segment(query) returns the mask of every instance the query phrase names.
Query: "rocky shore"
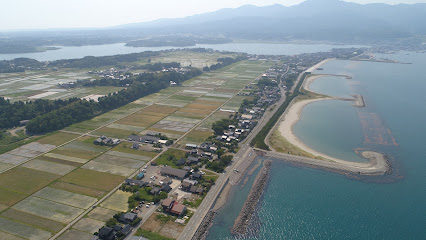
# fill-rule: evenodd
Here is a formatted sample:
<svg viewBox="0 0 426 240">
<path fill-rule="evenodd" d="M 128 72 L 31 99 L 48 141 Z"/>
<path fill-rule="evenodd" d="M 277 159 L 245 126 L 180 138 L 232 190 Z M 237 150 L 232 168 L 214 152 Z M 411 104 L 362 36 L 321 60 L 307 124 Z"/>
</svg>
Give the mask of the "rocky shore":
<svg viewBox="0 0 426 240">
<path fill-rule="evenodd" d="M 214 210 L 210 210 L 206 215 L 195 233 L 192 238 L 192 240 L 202 240 L 206 239 L 207 236 L 211 227 L 212 227 L 214 220 L 215 216 L 216 218 L 217 212 Z"/>
<path fill-rule="evenodd" d="M 269 177 L 269 173 L 272 161 L 266 160 L 263 167 L 256 178 L 251 190 L 243 207 L 239 215 L 235 221 L 233 228 L 231 230 L 232 235 L 243 235 L 247 233 L 247 228 L 252 218 L 258 203 L 264 191 L 267 182 Z"/>
</svg>

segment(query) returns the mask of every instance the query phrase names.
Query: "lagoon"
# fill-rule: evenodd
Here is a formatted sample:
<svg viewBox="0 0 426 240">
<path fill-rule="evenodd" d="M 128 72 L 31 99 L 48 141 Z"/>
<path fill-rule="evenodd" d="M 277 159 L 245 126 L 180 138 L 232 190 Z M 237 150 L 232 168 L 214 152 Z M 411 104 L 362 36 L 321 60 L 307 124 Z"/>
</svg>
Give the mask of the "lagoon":
<svg viewBox="0 0 426 240">
<path fill-rule="evenodd" d="M 351 75 L 353 79 L 349 82 L 352 93 L 358 93 L 363 95 L 367 104 L 367 108 L 357 109 L 346 103 L 339 104 L 334 101 L 324 101 L 318 106 L 313 105 L 302 110 L 302 118 L 295 130 L 295 134 L 310 147 L 335 157 L 346 157 L 350 160 L 357 161 L 354 149 L 361 148 L 375 150 L 389 155 L 393 168 L 392 174 L 379 177 L 351 177 L 322 170 L 296 166 L 277 160 L 273 162 L 268 186 L 258 207 L 256 219 L 252 226 L 258 232 L 243 239 L 418 239 L 426 239 L 426 164 L 425 129 L 426 115 L 426 74 L 423 69 L 426 64 L 426 54 L 407 52 L 402 52 L 393 55 L 379 56 L 412 63 L 408 65 L 371 62 L 359 62 L 338 60 L 329 62 L 323 66 L 324 70 L 318 73 Z M 228 232 L 232 226 L 223 221 L 213 226 L 208 239 L 236 239 Z M 318 79 L 318 88 L 326 89 L 333 88 L 333 81 L 322 81 Z M 226 216 L 233 218 L 231 211 L 220 211 L 218 217 L 219 221 Z M 223 209 L 231 205 L 236 206 L 234 201 L 241 201 L 241 197 L 237 198 L 231 197 Z M 241 209 L 232 209 L 235 213 Z M 337 89 L 332 90 L 339 94 Z"/>
</svg>

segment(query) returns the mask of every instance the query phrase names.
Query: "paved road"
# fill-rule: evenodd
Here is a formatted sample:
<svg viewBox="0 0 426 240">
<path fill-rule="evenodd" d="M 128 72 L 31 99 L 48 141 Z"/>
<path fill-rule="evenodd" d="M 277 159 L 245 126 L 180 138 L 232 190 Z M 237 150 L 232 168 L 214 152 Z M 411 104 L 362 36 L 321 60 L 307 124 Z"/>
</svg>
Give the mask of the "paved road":
<svg viewBox="0 0 426 240">
<path fill-rule="evenodd" d="M 264 114 L 256 126 L 247 137 L 240 145 L 239 151 L 235 154 L 234 159 L 232 165 L 228 166 L 225 171 L 218 179 L 215 184 L 208 193 L 203 201 L 184 229 L 178 240 L 187 240 L 192 238 L 202 221 L 210 209 L 212 208 L 215 201 L 227 182 L 228 178 L 234 184 L 238 182 L 242 176 L 242 172 L 236 173 L 232 169 L 237 168 L 247 159 L 250 154 L 254 154 L 253 150 L 250 146 L 250 142 L 265 125 L 273 115 L 277 111 L 279 107 L 285 100 L 285 92 L 281 87 L 281 92 L 282 96 L 280 100 L 270 108 L 266 110 Z M 273 108 L 273 110 L 269 109 Z"/>
</svg>

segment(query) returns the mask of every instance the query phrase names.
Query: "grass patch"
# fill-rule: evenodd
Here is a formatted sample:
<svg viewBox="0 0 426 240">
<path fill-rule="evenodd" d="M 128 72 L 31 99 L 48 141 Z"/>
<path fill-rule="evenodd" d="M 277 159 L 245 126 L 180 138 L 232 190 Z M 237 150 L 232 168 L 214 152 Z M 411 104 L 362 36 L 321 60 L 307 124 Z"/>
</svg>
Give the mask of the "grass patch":
<svg viewBox="0 0 426 240">
<path fill-rule="evenodd" d="M 136 236 L 141 236 L 146 238 L 150 240 L 174 240 L 171 238 L 165 237 L 163 236 L 158 233 L 156 233 L 143 229 L 139 228 L 141 229 L 138 229 L 135 235 Z"/>
<path fill-rule="evenodd" d="M 49 153 L 52 153 L 73 157 L 89 160 L 94 158 L 98 156 L 100 153 L 92 151 L 80 150 L 76 151 L 76 150 L 72 148 L 63 147 L 59 148 L 52 151 Z"/>
<path fill-rule="evenodd" d="M 53 233 L 59 232 L 65 225 L 59 222 L 54 221 L 34 215 L 19 211 L 12 209 L 8 209 L 8 210 L 2 213 L 1 216 L 4 217 L 17 221 L 22 222 L 29 225 L 46 230 Z"/>
<path fill-rule="evenodd" d="M 125 191 L 118 190 L 107 199 L 99 205 L 102 207 L 110 209 L 115 211 L 122 212 L 126 212 L 128 209 L 128 198 L 133 194 L 129 192 L 123 192 Z"/>
<path fill-rule="evenodd" d="M 68 133 L 61 132 L 42 138 L 36 142 L 38 142 L 42 144 L 49 144 L 57 146 L 67 142 L 78 137 L 79 135 Z"/>
<path fill-rule="evenodd" d="M 152 152 L 140 150 L 131 149 L 131 146 L 134 144 L 130 142 L 123 142 L 118 145 L 112 148 L 113 151 L 116 151 L 124 153 L 132 154 L 149 157 L 149 158 L 153 158 L 159 154 L 156 152 Z"/>
<path fill-rule="evenodd" d="M 126 130 L 114 128 L 104 127 L 94 132 L 94 133 L 92 134 L 103 135 L 114 138 L 126 139 L 127 137 L 128 136 L 135 132 L 133 131 Z M 91 143 L 93 144 L 93 140 Z"/>
<path fill-rule="evenodd" d="M 90 233 L 94 233 L 98 231 L 99 229 L 105 225 L 105 222 L 96 220 L 95 219 L 85 218 L 80 219 L 77 223 L 73 225 L 73 228 L 76 229 L 86 232 Z"/>
<path fill-rule="evenodd" d="M 86 239 L 90 239 L 94 236 L 92 234 L 88 233 L 79 230 L 73 229 L 69 229 L 71 230 L 68 230 L 63 234 L 56 239 L 61 240 L 69 240 Z"/>
<path fill-rule="evenodd" d="M 67 191 L 57 189 L 48 187 L 46 187 L 39 191 L 34 194 L 33 195 L 33 196 L 60 203 L 68 205 L 75 207 L 86 209 L 93 205 L 97 200 L 96 198 L 90 197 L 83 195 Z"/>
<path fill-rule="evenodd" d="M 50 186 L 54 188 L 60 189 L 76 193 L 88 196 L 99 198 L 105 195 L 106 193 L 107 192 L 103 191 L 86 187 L 80 186 L 75 184 L 63 182 L 56 182 L 51 185 Z"/>
<path fill-rule="evenodd" d="M 114 214 L 119 213 L 116 211 L 100 207 L 96 207 L 96 208 L 92 210 L 92 211 L 87 214 L 87 217 L 94 219 L 101 220 L 99 221 L 104 221 L 104 222 L 110 219 Z"/>
<path fill-rule="evenodd" d="M 143 113 L 133 114 L 116 122 L 116 123 L 126 125 L 142 127 L 148 127 L 156 123 L 168 115 L 166 114 L 157 113 L 153 113 L 145 112 L 147 113 Z"/>
<path fill-rule="evenodd" d="M 37 159 L 34 159 L 22 165 L 24 167 L 37 170 L 54 174 L 63 175 L 64 175 L 70 172 L 76 168 L 76 167 L 71 166 L 62 164 L 45 161 Z"/>
<path fill-rule="evenodd" d="M 213 132 L 209 131 L 206 131 L 194 130 L 192 131 L 182 139 L 182 141 L 187 142 L 189 142 L 199 144 L 203 142 L 209 137 L 213 135 Z"/>
<path fill-rule="evenodd" d="M 26 195 L 0 188 L 0 204 L 8 206 L 11 206 L 28 196 Z"/>
<path fill-rule="evenodd" d="M 94 171 L 86 169 L 78 169 L 61 178 L 61 181 L 76 184 L 82 186 L 96 189 L 104 191 L 109 191 L 121 183 L 125 178 L 125 177 L 102 172 Z"/>
<path fill-rule="evenodd" d="M 156 159 L 156 162 L 160 165 L 168 165 L 171 167 L 177 168 L 175 161 L 179 160 L 180 159 L 186 155 L 186 152 L 182 150 L 174 149 L 171 148 L 169 149 Z"/>
<path fill-rule="evenodd" d="M 35 197 L 29 197 L 24 200 L 14 205 L 13 209 L 35 215 L 55 221 L 57 221 L 66 224 L 70 223 L 70 222 L 85 210 L 78 208 L 58 203 L 42 199 Z"/>
<path fill-rule="evenodd" d="M 60 177 L 60 175 L 53 174 L 45 172 L 38 171 L 23 167 L 17 167 L 1 174 L 0 175 L 0 187 L 22 193 L 26 194 L 30 194 L 35 192 L 39 190 L 51 182 Z"/>
<path fill-rule="evenodd" d="M 19 222 L 14 221 L 4 218 L 0 217 L 0 231 L 9 233 L 14 235 L 28 239 L 35 239 L 39 240 L 44 239 L 49 239 L 52 235 L 52 233 L 36 228 L 29 226 Z"/>
</svg>

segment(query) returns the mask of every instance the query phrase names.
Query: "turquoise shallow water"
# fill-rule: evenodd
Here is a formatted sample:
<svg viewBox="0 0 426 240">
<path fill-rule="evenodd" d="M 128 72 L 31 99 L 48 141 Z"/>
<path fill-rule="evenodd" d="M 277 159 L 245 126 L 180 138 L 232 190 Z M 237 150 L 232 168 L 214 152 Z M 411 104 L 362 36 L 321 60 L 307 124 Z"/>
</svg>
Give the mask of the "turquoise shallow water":
<svg viewBox="0 0 426 240">
<path fill-rule="evenodd" d="M 426 93 L 426 74 L 424 70 L 426 63 L 426 54 L 408 53 L 400 53 L 383 57 L 414 63 L 409 65 L 366 62 L 334 61 L 327 63 L 321 73 L 346 74 L 353 76 L 350 88 L 352 92 L 362 94 L 366 100 L 367 108 L 356 109 L 348 104 L 331 101 L 319 103 L 306 108 L 302 113 L 302 119 L 296 126 L 295 133 L 311 147 L 337 157 L 357 158 L 352 149 L 363 148 L 384 152 L 389 155 L 394 168 L 392 174 L 384 177 L 364 177 L 360 179 L 326 171 L 295 166 L 275 160 L 271 169 L 270 180 L 252 227 L 258 231 L 246 239 L 426 239 L 426 126 Z M 219 228 L 214 226 L 208 239 L 233 239 L 228 230 L 232 225 L 221 224 Z M 235 218 L 229 210 L 219 213 L 220 218 Z M 232 204 L 235 198 L 231 198 L 228 203 Z M 241 208 L 235 207 L 234 212 L 238 212 Z M 334 87 L 330 86 L 320 86 L 324 88 Z"/>
</svg>

